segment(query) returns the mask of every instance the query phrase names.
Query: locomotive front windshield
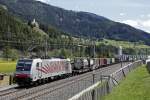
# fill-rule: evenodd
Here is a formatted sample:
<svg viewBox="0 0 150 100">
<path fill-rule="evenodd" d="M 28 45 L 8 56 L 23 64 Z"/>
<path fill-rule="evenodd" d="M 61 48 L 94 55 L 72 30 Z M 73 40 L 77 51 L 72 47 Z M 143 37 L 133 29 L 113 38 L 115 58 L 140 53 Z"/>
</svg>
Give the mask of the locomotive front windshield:
<svg viewBox="0 0 150 100">
<path fill-rule="evenodd" d="M 19 60 L 16 68 L 17 71 L 30 71 L 32 64 L 32 60 Z"/>
</svg>

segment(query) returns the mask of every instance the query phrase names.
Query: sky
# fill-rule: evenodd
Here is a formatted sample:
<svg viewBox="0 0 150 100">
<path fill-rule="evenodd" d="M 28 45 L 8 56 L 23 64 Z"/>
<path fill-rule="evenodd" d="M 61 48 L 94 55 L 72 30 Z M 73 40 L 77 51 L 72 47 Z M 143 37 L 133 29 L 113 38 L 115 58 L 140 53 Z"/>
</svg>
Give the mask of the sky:
<svg viewBox="0 0 150 100">
<path fill-rule="evenodd" d="M 94 13 L 98 15 L 103 16 L 112 20 L 115 21 L 128 24 L 132 26 L 143 30 L 150 33 L 150 0 L 38 0 L 54 6 L 60 7 L 69 10 L 80 11 L 84 11 Z"/>
</svg>

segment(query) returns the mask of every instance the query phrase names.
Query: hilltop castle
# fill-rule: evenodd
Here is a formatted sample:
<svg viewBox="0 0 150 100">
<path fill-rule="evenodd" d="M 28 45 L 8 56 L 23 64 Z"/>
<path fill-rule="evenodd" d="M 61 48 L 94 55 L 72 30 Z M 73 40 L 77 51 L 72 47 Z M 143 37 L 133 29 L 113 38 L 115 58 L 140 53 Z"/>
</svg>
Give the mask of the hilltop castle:
<svg viewBox="0 0 150 100">
<path fill-rule="evenodd" d="M 34 18 L 33 21 L 31 23 L 32 26 L 35 27 L 39 28 L 39 26 L 38 22 L 34 21 L 36 20 Z"/>
</svg>

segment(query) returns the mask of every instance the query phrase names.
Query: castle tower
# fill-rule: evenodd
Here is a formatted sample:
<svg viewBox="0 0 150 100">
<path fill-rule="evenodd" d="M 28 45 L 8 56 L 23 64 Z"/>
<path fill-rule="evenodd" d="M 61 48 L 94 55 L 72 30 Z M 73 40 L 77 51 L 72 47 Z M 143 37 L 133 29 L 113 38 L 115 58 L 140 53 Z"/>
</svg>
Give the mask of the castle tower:
<svg viewBox="0 0 150 100">
<path fill-rule="evenodd" d="M 36 23 L 35 17 L 31 23 L 32 26 L 35 27 L 39 28 L 39 25 L 37 21 Z"/>
</svg>

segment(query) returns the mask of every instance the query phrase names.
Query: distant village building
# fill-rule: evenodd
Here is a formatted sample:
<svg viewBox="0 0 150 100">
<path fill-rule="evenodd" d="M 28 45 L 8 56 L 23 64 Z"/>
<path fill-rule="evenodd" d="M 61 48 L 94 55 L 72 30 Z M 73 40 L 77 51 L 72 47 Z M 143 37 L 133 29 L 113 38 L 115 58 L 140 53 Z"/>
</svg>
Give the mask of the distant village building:
<svg viewBox="0 0 150 100">
<path fill-rule="evenodd" d="M 39 26 L 38 21 L 37 23 L 35 19 L 33 19 L 33 21 L 31 23 L 32 26 L 35 27 L 39 28 Z"/>
<path fill-rule="evenodd" d="M 122 46 L 119 46 L 118 53 L 119 56 L 122 56 L 123 55 L 122 50 Z"/>
</svg>

